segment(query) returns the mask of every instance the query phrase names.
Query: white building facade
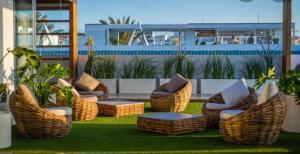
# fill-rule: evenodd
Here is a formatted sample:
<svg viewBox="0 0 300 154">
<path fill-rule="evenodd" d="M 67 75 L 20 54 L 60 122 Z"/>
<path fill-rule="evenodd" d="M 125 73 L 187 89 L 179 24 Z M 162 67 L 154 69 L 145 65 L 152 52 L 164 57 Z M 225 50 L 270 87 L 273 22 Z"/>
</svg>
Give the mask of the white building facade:
<svg viewBox="0 0 300 154">
<path fill-rule="evenodd" d="M 267 43 L 268 37 L 272 37 L 271 44 L 282 44 L 282 23 L 192 23 L 188 24 L 151 24 L 117 25 L 85 24 L 85 37 L 91 36 L 95 41 L 94 49 L 100 49 L 106 46 L 120 46 L 125 45 L 134 46 L 138 45 L 157 46 L 191 46 L 229 44 L 250 44 Z M 295 32 L 295 23 L 292 26 L 293 35 Z"/>
</svg>

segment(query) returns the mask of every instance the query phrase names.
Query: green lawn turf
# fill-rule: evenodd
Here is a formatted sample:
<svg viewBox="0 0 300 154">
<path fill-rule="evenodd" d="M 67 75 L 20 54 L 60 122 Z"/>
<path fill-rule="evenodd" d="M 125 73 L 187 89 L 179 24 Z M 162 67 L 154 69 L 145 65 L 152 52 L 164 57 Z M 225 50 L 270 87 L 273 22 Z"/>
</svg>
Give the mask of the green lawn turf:
<svg viewBox="0 0 300 154">
<path fill-rule="evenodd" d="M 74 152 L 87 153 L 220 153 L 240 153 L 245 152 L 249 153 L 286 152 L 293 152 L 300 151 L 300 134 L 285 133 L 281 133 L 278 142 L 270 146 L 244 146 L 225 143 L 219 136 L 218 130 L 210 129 L 205 131 L 192 133 L 183 135 L 172 136 L 168 136 L 157 134 L 138 131 L 136 128 L 136 116 L 129 116 L 120 118 L 106 117 L 99 117 L 93 121 L 81 122 L 74 122 L 72 131 L 70 135 L 64 138 L 56 139 L 27 139 L 18 135 L 16 128 L 13 128 L 12 146 L 11 148 L 0 151 L 0 153 L 5 153 L 9 152 L 18 153 L 70 153 Z M 187 108 L 186 113 L 200 114 L 202 103 L 191 103 Z M 148 103 L 146 103 L 145 113 L 151 112 L 151 110 Z"/>
</svg>

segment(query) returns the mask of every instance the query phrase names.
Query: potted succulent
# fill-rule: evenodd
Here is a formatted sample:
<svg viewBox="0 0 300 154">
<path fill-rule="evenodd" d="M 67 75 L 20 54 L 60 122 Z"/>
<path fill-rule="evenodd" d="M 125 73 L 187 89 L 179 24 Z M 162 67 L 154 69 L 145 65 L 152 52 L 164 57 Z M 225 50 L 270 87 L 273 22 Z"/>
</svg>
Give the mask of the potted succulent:
<svg viewBox="0 0 300 154">
<path fill-rule="evenodd" d="M 284 121 L 283 127 L 282 127 L 284 131 L 291 132 L 300 133 L 300 123 L 299 119 L 300 115 L 300 70 L 291 70 L 279 77 L 278 86 L 280 91 L 283 92 L 286 96 L 286 100 L 288 108 L 287 110 L 287 114 Z M 257 79 L 256 86 L 258 88 L 267 80 L 273 80 L 275 77 L 274 68 L 270 69 L 269 69 L 267 77 L 266 75 L 262 75 L 258 81 Z"/>
</svg>

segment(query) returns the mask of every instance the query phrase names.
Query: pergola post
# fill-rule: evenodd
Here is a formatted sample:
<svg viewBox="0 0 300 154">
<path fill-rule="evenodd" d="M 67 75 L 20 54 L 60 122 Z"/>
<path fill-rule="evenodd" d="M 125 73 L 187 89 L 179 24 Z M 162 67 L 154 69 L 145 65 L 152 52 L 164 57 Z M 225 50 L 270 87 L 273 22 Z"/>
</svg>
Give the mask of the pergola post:
<svg viewBox="0 0 300 154">
<path fill-rule="evenodd" d="M 69 37 L 70 43 L 70 69 L 71 71 L 70 78 L 75 78 L 77 77 L 78 63 L 78 19 L 77 8 L 78 8 L 77 4 L 77 0 L 73 0 L 70 5 L 69 16 L 70 19 L 69 20 L 70 33 Z"/>
<path fill-rule="evenodd" d="M 283 52 L 282 61 L 282 72 L 284 73 L 291 69 L 291 65 L 292 47 L 292 32 L 291 34 L 292 24 L 291 20 L 292 16 L 292 0 L 284 0 L 283 3 L 283 44 L 282 48 Z"/>
</svg>

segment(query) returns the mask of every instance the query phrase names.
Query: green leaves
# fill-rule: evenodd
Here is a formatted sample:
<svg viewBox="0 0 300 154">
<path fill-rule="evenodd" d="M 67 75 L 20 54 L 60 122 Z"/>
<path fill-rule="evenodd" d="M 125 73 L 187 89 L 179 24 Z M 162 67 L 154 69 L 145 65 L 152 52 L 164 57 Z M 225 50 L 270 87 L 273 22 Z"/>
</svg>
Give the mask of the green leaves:
<svg viewBox="0 0 300 154">
<path fill-rule="evenodd" d="M 25 48 L 22 48 L 18 47 L 8 51 L 13 54 L 13 55 L 19 59 L 23 57 L 25 58 L 25 64 L 16 69 L 16 71 L 19 77 L 23 77 L 27 72 L 32 72 L 33 70 L 37 70 L 40 66 L 41 57 L 38 55 L 36 51 Z"/>
<path fill-rule="evenodd" d="M 59 88 L 59 90 L 57 92 L 57 100 L 62 101 L 66 101 L 66 103 L 68 107 L 72 107 L 73 98 L 72 89 L 74 87 L 62 87 L 64 88 Z"/>
<path fill-rule="evenodd" d="M 46 63 L 43 67 L 37 71 L 36 69 L 34 72 L 34 73 L 25 76 L 21 78 L 21 83 L 23 83 L 27 85 L 31 88 L 33 92 L 36 96 L 40 104 L 43 105 L 47 103 L 48 103 L 51 93 L 52 95 L 52 90 L 50 82 L 54 79 L 57 78 L 67 78 L 69 75 L 69 70 L 65 68 L 60 64 L 48 64 Z"/>
<path fill-rule="evenodd" d="M 271 68 L 268 69 L 268 74 L 266 75 L 262 73 L 260 77 L 255 82 L 254 88 L 257 89 L 258 89 L 268 80 L 274 80 L 275 78 L 275 67 Z"/>
<path fill-rule="evenodd" d="M 294 96 L 299 106 L 300 104 L 300 71 L 298 70 L 291 70 L 286 73 L 287 74 L 282 75 L 280 79 L 279 80 L 279 87 L 280 91 L 287 95 Z"/>
<path fill-rule="evenodd" d="M 152 63 L 154 63 L 152 58 L 142 57 L 138 57 L 136 56 L 130 61 L 126 63 L 125 61 L 122 66 L 122 70 L 121 77 L 125 79 L 131 78 L 134 79 L 148 79 L 155 78 L 156 70 L 156 66 Z"/>
<path fill-rule="evenodd" d="M 234 79 L 235 77 L 236 66 L 232 63 L 228 57 L 224 57 L 215 55 L 207 58 L 207 60 L 202 64 L 203 76 L 204 79 L 226 79 L 224 78 L 230 79 Z"/>
<path fill-rule="evenodd" d="M 248 58 L 242 62 L 243 68 L 241 69 L 241 73 L 244 78 L 249 79 L 258 79 L 263 71 L 264 73 L 266 69 L 266 66 L 264 60 L 260 57 L 251 57 L 249 58 Z"/>
<path fill-rule="evenodd" d="M 97 57 L 96 59 L 95 57 L 91 68 L 91 75 L 95 77 L 95 78 L 102 79 L 110 79 L 115 77 L 115 72 L 117 67 L 116 64 L 116 58 L 114 57 Z"/>
<path fill-rule="evenodd" d="M 178 51 L 176 55 L 172 57 L 168 57 L 164 59 L 163 64 L 163 74 L 164 78 L 171 78 L 173 74 L 177 73 L 180 74 L 185 77 L 191 79 L 193 78 L 196 71 L 196 69 L 194 61 L 187 58 L 186 54 L 182 51 Z M 172 72 L 175 71 L 175 73 Z"/>
<path fill-rule="evenodd" d="M 298 70 L 291 70 L 284 74 L 279 78 L 278 86 L 280 91 L 284 93 L 286 95 L 294 96 L 298 105 L 300 105 L 300 71 Z M 275 67 L 268 69 L 268 75 L 262 74 L 256 82 L 254 87 L 257 89 L 258 89 L 268 80 L 273 80 L 276 78 L 275 71 Z"/>
<path fill-rule="evenodd" d="M 8 92 L 9 94 L 9 91 L 7 87 L 7 84 L 0 83 L 0 105 L 2 103 L 6 103 Z"/>
</svg>

